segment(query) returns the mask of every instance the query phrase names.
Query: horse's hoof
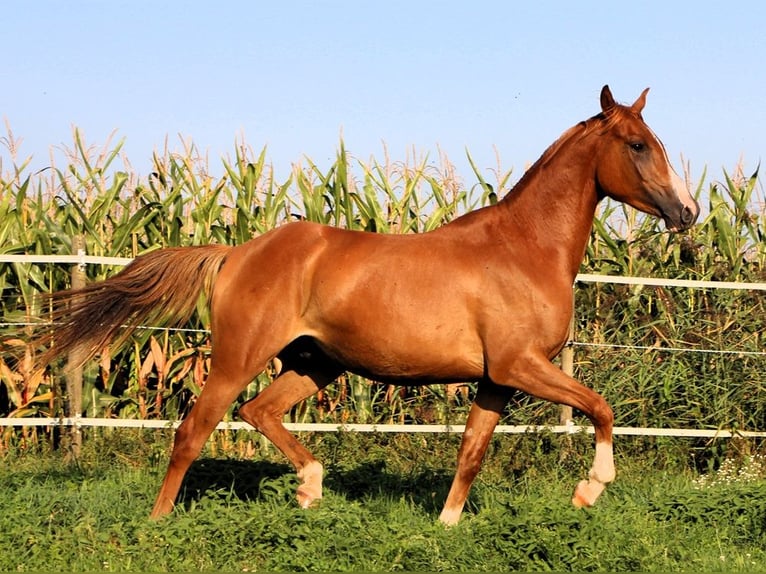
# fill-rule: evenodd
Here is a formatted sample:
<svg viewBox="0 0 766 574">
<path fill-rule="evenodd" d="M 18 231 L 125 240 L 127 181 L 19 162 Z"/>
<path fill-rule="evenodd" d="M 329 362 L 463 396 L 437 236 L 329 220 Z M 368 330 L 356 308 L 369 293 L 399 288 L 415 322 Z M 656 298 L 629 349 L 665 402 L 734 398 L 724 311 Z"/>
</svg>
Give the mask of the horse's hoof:
<svg viewBox="0 0 766 574">
<path fill-rule="evenodd" d="M 579 508 L 583 508 L 592 506 L 578 493 L 576 491 L 573 496 L 571 501 L 574 507 Z"/>
<path fill-rule="evenodd" d="M 604 485 L 596 481 L 582 480 L 577 486 L 573 495 L 572 504 L 577 508 L 592 507 L 604 488 Z"/>
<path fill-rule="evenodd" d="M 298 488 L 296 495 L 297 500 L 300 507 L 304 509 L 315 508 L 320 504 L 321 499 L 321 495 L 319 496 L 313 495 L 306 490 L 302 488 Z"/>
</svg>

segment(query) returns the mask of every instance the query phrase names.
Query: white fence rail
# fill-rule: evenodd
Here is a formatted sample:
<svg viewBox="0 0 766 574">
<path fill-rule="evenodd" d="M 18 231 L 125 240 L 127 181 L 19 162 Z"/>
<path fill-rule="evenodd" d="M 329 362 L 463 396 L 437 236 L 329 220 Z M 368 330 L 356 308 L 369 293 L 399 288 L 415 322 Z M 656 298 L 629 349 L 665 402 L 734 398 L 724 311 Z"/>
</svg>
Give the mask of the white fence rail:
<svg viewBox="0 0 766 574">
<path fill-rule="evenodd" d="M 77 429 L 84 427 L 139 428 L 153 429 L 177 428 L 181 421 L 91 418 L 75 416 L 71 417 L 24 418 L 0 417 L 0 427 L 62 426 Z M 575 281 L 585 283 L 604 283 L 701 289 L 718 289 L 766 291 L 766 283 L 749 283 L 615 276 L 592 274 L 579 274 Z M 394 433 L 462 433 L 465 425 L 380 424 L 285 423 L 288 430 L 299 432 L 336 432 L 340 431 Z M 766 431 L 754 431 L 726 429 L 695 429 L 614 427 L 614 435 L 707 438 L 729 438 L 733 437 L 766 438 Z M 0 254 L 0 263 L 48 264 L 53 263 L 76 265 L 82 267 L 90 264 L 123 266 L 131 262 L 132 258 L 87 255 L 81 252 L 76 255 L 52 255 Z M 593 427 L 567 424 L 551 426 L 523 425 L 497 425 L 496 434 L 522 434 L 546 430 L 556 433 L 593 433 Z M 222 422 L 216 428 L 220 430 L 255 430 L 245 422 Z M 693 349 L 673 349 L 677 351 L 698 352 L 705 350 Z M 747 354 L 766 355 L 766 352 L 755 353 L 751 352 Z"/>
<path fill-rule="evenodd" d="M 133 419 L 115 419 L 80 417 L 45 417 L 43 418 L 0 418 L 0 426 L 30 427 L 35 426 L 80 428 L 85 427 L 159 429 L 176 429 L 182 421 L 154 419 L 145 420 Z M 293 432 L 338 432 L 438 434 L 465 432 L 465 425 L 393 424 L 346 424 L 324 423 L 284 423 L 285 428 Z M 650 427 L 613 427 L 614 435 L 631 436 L 652 436 L 698 438 L 766 438 L 766 431 L 745 431 L 721 429 L 681 429 Z M 546 431 L 558 434 L 575 434 L 579 433 L 594 434 L 594 427 L 568 424 L 551 426 L 541 425 L 498 425 L 495 430 L 495 434 L 524 434 Z M 215 429 L 234 431 L 240 430 L 251 431 L 256 430 L 246 422 L 220 422 Z"/>
</svg>

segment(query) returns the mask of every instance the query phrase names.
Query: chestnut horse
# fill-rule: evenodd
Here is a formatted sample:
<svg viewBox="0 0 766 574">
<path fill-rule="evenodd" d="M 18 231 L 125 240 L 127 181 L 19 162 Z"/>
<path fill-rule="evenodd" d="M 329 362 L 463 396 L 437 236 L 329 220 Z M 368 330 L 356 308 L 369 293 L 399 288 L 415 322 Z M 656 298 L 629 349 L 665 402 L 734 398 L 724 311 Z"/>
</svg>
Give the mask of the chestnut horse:
<svg viewBox="0 0 766 574">
<path fill-rule="evenodd" d="M 595 428 L 595 457 L 588 477 L 576 486 L 572 501 L 577 506 L 592 505 L 615 474 L 612 447 L 613 414 L 605 399 L 564 373 L 551 362 L 568 340 L 573 284 L 588 241 L 597 204 L 607 196 L 664 219 L 667 229 L 680 232 L 694 223 L 700 207 L 671 166 L 662 143 L 641 119 L 648 88 L 630 107 L 616 103 L 607 85 L 600 95 L 601 113 L 569 129 L 549 148 L 500 202 L 464 215 L 438 229 L 424 234 L 388 235 L 345 230 L 306 222 L 292 222 L 235 247 L 216 245 L 163 249 L 140 256 L 114 277 L 78 290 L 50 294 L 55 325 L 36 342 L 49 345 L 43 363 L 73 349 L 90 358 L 115 338 L 123 342 L 137 326 L 147 321 L 179 324 L 190 317 L 203 290 L 210 294 L 212 343 L 210 371 L 205 387 L 176 433 L 169 465 L 151 514 L 155 519 L 172 511 L 185 474 L 231 403 L 272 360 L 279 359 L 280 373 L 266 389 L 239 409 L 239 416 L 268 438 L 293 464 L 300 479 L 296 500 L 305 508 L 322 497 L 323 467 L 282 424 L 283 415 L 293 406 L 321 390 L 345 371 L 402 385 L 478 381 L 458 456 L 456 473 L 439 520 L 446 524 L 456 524 L 499 418 L 515 388 L 545 400 L 575 407 L 589 418 Z"/>
</svg>

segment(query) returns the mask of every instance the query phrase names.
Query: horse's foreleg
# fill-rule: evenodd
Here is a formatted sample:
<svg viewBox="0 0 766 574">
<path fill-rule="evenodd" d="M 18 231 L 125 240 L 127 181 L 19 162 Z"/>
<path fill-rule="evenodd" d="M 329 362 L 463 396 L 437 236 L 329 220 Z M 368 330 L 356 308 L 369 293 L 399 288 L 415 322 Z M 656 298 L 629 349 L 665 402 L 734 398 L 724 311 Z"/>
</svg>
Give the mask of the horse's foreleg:
<svg viewBox="0 0 766 574">
<path fill-rule="evenodd" d="M 588 506 L 592 506 L 603 491 L 608 483 L 613 481 L 616 473 L 613 461 L 613 450 L 611 441 L 599 441 L 597 439 L 595 448 L 596 452 L 593 465 L 590 471 L 588 479 L 580 482 L 575 489 L 572 500 L 572 504 L 579 508 Z"/>
<path fill-rule="evenodd" d="M 342 371 L 334 369 L 301 370 L 300 374 L 288 366 L 271 384 L 256 397 L 239 408 L 239 416 L 258 430 L 280 450 L 292 463 L 301 481 L 297 491 L 297 498 L 301 507 L 307 508 L 315 501 L 322 498 L 323 467 L 313 456 L 282 424 L 282 418 L 291 407 L 316 393 L 336 378 Z"/>
<path fill-rule="evenodd" d="M 516 369 L 512 375 L 506 374 L 508 384 L 536 397 L 556 403 L 572 406 L 585 414 L 594 426 L 595 434 L 595 455 L 588 479 L 580 482 L 575 489 L 572 502 L 576 507 L 592 506 L 608 484 L 615 479 L 612 433 L 613 425 L 613 412 L 603 397 L 566 374 L 544 357 L 530 357 L 528 361 L 516 361 Z M 503 372 L 497 369 L 491 373 Z"/>
<path fill-rule="evenodd" d="M 228 408 L 242 390 L 249 382 L 251 378 L 232 379 L 225 376 L 216 367 L 214 362 L 203 390 L 189 414 L 180 425 L 175 434 L 174 443 L 167 471 L 150 516 L 157 519 L 171 512 L 173 508 L 187 470 L 199 454 L 208 438 Z"/>
<path fill-rule="evenodd" d="M 479 384 L 477 395 L 471 407 L 459 451 L 456 473 L 443 509 L 439 517 L 440 521 L 446 525 L 453 525 L 457 523 L 460 517 L 471 486 L 479 470 L 488 445 L 498 421 L 512 393 L 512 389 L 497 386 L 488 381 L 484 381 Z"/>
</svg>

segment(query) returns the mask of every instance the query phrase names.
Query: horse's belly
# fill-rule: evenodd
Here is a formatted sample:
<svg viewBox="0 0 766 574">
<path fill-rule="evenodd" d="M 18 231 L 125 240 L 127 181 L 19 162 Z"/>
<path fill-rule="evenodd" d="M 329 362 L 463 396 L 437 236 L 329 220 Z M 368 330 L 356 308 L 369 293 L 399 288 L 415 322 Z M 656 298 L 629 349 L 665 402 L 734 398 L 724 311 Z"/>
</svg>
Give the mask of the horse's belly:
<svg viewBox="0 0 766 574">
<path fill-rule="evenodd" d="M 479 339 L 459 329 L 446 330 L 412 326 L 387 329 L 372 325 L 368 328 L 344 333 L 330 333 L 317 337 L 317 342 L 324 352 L 343 365 L 348 370 L 378 380 L 408 382 L 465 381 L 481 378 L 484 372 L 484 366 L 482 346 Z"/>
</svg>

